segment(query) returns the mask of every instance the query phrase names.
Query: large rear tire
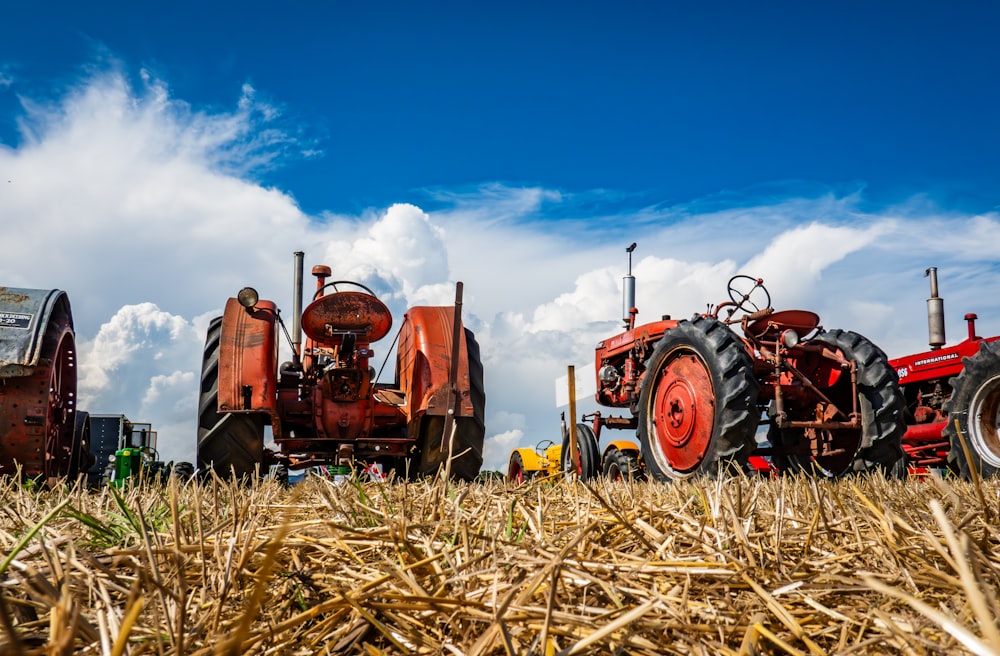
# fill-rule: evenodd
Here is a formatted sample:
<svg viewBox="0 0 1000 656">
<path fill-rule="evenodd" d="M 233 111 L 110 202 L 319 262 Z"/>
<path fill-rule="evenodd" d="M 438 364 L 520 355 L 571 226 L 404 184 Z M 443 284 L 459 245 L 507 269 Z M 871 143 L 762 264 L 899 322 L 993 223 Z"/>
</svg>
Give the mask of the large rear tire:
<svg viewBox="0 0 1000 656">
<path fill-rule="evenodd" d="M 576 427 L 577 447 L 577 461 L 574 466 L 570 461 L 570 451 L 568 430 L 563 434 L 560 458 L 560 467 L 563 472 L 571 472 L 575 471 L 580 480 L 587 481 L 594 479 L 601 473 L 600 460 L 598 441 L 592 428 L 587 423 L 577 423 Z"/>
<path fill-rule="evenodd" d="M 640 385 L 638 412 L 638 430 L 643 458 L 650 475 L 659 480 L 682 480 L 698 475 L 716 476 L 723 470 L 743 468 L 754 446 L 754 435 L 758 419 L 757 400 L 759 385 L 753 374 L 753 363 L 743 345 L 726 325 L 714 318 L 695 316 L 691 321 L 682 321 L 661 338 L 646 363 L 645 374 Z"/>
<path fill-rule="evenodd" d="M 200 395 L 197 455 L 198 469 L 205 472 L 213 470 L 222 478 L 234 477 L 240 479 L 260 475 L 258 471 L 263 459 L 264 416 L 258 414 L 218 413 L 218 391 L 219 357 L 222 317 L 216 317 L 209 325 L 203 357 Z"/>
<path fill-rule="evenodd" d="M 477 476 L 482 468 L 485 433 L 485 393 L 483 369 L 479 345 L 472 331 L 464 328 L 465 332 L 469 370 L 470 400 L 473 410 L 472 416 L 455 417 L 454 421 L 451 451 L 453 458 L 450 467 L 450 475 L 452 479 L 472 482 Z M 420 419 L 418 442 L 420 451 L 410 463 L 403 463 L 407 475 L 411 480 L 434 475 L 442 465 L 441 453 L 447 458 L 447 444 L 444 437 L 445 417 L 438 415 L 425 415 Z M 397 469 L 397 475 L 404 473 Z"/>
<path fill-rule="evenodd" d="M 473 481 L 481 470 L 483 459 L 483 450 L 485 435 L 485 406 L 486 400 L 484 382 L 484 369 L 481 358 L 480 347 L 472 331 L 464 328 L 467 347 L 467 357 L 469 365 L 470 397 L 473 409 L 473 416 L 456 418 L 455 442 L 452 449 L 455 454 L 467 452 L 452 462 L 452 475 L 462 480 Z"/>
<path fill-rule="evenodd" d="M 777 458 L 778 469 L 783 471 L 804 472 L 828 478 L 877 469 L 891 476 L 895 475 L 897 461 L 903 457 L 902 436 L 906 429 L 904 416 L 905 404 L 895 371 L 890 365 L 884 352 L 865 337 L 850 331 L 832 329 L 821 334 L 810 341 L 824 344 L 843 353 L 844 358 L 855 363 L 857 372 L 858 400 L 862 424 L 861 428 L 825 431 L 820 438 L 833 447 L 831 455 L 813 453 L 808 456 L 788 454 Z M 839 407 L 852 407 L 850 377 L 843 376 L 834 387 L 823 391 Z M 788 429 L 778 430 L 773 425 L 768 438 L 788 447 L 807 439 L 803 429 Z"/>
<path fill-rule="evenodd" d="M 949 464 L 965 479 L 972 478 L 972 466 L 985 478 L 1000 474 L 1000 434 L 997 429 L 1000 424 L 1000 342 L 984 343 L 973 357 L 963 358 L 963 370 L 958 376 L 951 379 L 952 395 L 943 408 L 948 412 L 948 422 L 943 432 L 950 439 Z M 959 432 L 964 438 L 971 460 L 966 455 Z"/>
</svg>

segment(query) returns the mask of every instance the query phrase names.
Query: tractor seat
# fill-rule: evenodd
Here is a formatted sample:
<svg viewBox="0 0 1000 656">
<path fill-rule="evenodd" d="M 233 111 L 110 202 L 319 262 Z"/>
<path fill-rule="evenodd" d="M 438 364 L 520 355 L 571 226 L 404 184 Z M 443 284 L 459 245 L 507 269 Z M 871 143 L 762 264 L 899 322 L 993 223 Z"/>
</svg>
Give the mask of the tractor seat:
<svg viewBox="0 0 1000 656">
<path fill-rule="evenodd" d="M 746 326 L 745 331 L 748 335 L 763 341 L 773 341 L 779 338 L 782 332 L 789 329 L 793 329 L 803 338 L 819 326 L 820 316 L 813 312 L 804 310 L 782 310 L 753 321 Z"/>
<path fill-rule="evenodd" d="M 347 334 L 352 334 L 358 342 L 370 343 L 379 340 L 389 332 L 392 324 L 391 312 L 377 297 L 362 292 L 344 291 L 323 296 L 311 303 L 302 313 L 302 329 L 312 339 L 319 344 L 330 346 L 339 346 Z"/>
</svg>

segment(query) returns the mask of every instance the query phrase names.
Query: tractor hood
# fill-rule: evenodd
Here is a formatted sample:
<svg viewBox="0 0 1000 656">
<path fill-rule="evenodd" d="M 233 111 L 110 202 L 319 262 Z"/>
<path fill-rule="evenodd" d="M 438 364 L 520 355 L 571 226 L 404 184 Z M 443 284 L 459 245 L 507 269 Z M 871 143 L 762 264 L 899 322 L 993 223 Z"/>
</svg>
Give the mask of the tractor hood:
<svg viewBox="0 0 1000 656">
<path fill-rule="evenodd" d="M 62 301 L 68 309 L 69 302 L 66 293 L 58 289 L 48 290 L 26 289 L 7 287 L 0 287 L 0 378 L 29 375 L 34 367 L 38 365 L 44 337 L 54 308 Z"/>
</svg>

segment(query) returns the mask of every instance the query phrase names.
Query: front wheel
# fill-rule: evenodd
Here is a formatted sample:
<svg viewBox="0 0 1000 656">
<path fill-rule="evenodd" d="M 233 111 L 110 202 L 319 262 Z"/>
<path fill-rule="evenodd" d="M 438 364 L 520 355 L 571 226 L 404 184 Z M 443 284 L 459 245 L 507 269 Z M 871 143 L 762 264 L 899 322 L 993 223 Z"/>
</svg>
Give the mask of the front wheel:
<svg viewBox="0 0 1000 656">
<path fill-rule="evenodd" d="M 170 476 L 181 481 L 186 481 L 192 478 L 195 472 L 195 468 L 192 463 L 184 461 L 173 462 L 170 472 Z"/>
<path fill-rule="evenodd" d="M 944 408 L 948 413 L 948 422 L 943 432 L 950 439 L 949 462 L 962 478 L 971 479 L 973 466 L 984 477 L 991 477 L 1000 473 L 1000 393 L 1000 342 L 981 343 L 979 352 L 963 361 L 963 371 L 951 380 L 952 394 Z M 968 452 L 968 458 L 961 442 L 963 436 Z"/>
<path fill-rule="evenodd" d="M 508 466 L 508 480 L 517 485 L 520 485 L 527 481 L 532 479 L 537 472 L 531 472 L 526 470 L 524 464 L 523 459 L 520 453 L 516 451 L 511 454 Z"/>
<path fill-rule="evenodd" d="M 647 361 L 645 374 L 640 385 L 638 427 L 642 456 L 651 475 L 660 480 L 682 480 L 698 475 L 716 476 L 722 469 L 743 469 L 753 448 L 757 417 L 756 402 L 760 387 L 753 373 L 753 363 L 743 345 L 726 325 L 714 318 L 696 316 L 690 321 L 682 321 L 674 328 L 666 332 Z"/>
<path fill-rule="evenodd" d="M 608 479 L 613 481 L 622 480 L 627 480 L 631 481 L 641 479 L 642 474 L 638 456 L 634 451 L 623 451 L 617 448 L 611 448 L 605 453 L 603 463 L 603 472 Z"/>
</svg>

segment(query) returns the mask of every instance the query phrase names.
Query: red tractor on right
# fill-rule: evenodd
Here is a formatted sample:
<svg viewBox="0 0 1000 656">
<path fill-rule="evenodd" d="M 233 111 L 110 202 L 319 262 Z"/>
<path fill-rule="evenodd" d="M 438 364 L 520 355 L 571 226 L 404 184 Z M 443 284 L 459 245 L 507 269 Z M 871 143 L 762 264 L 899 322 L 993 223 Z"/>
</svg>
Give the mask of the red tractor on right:
<svg viewBox="0 0 1000 656">
<path fill-rule="evenodd" d="M 976 314 L 971 313 L 964 315 L 968 328 L 967 339 L 945 349 L 944 303 L 938 292 L 937 268 L 932 266 L 924 274 L 930 278 L 931 297 L 927 300 L 930 350 L 890 360 L 891 366 L 896 370 L 906 403 L 907 429 L 903 438 L 905 457 L 897 463 L 898 473 L 903 473 L 904 466 L 911 474 L 923 474 L 932 469 L 949 469 L 965 479 L 971 478 L 973 468 L 986 478 L 1000 473 L 1000 435 L 997 430 L 1000 419 L 1000 336 L 984 338 L 976 335 Z"/>
</svg>

